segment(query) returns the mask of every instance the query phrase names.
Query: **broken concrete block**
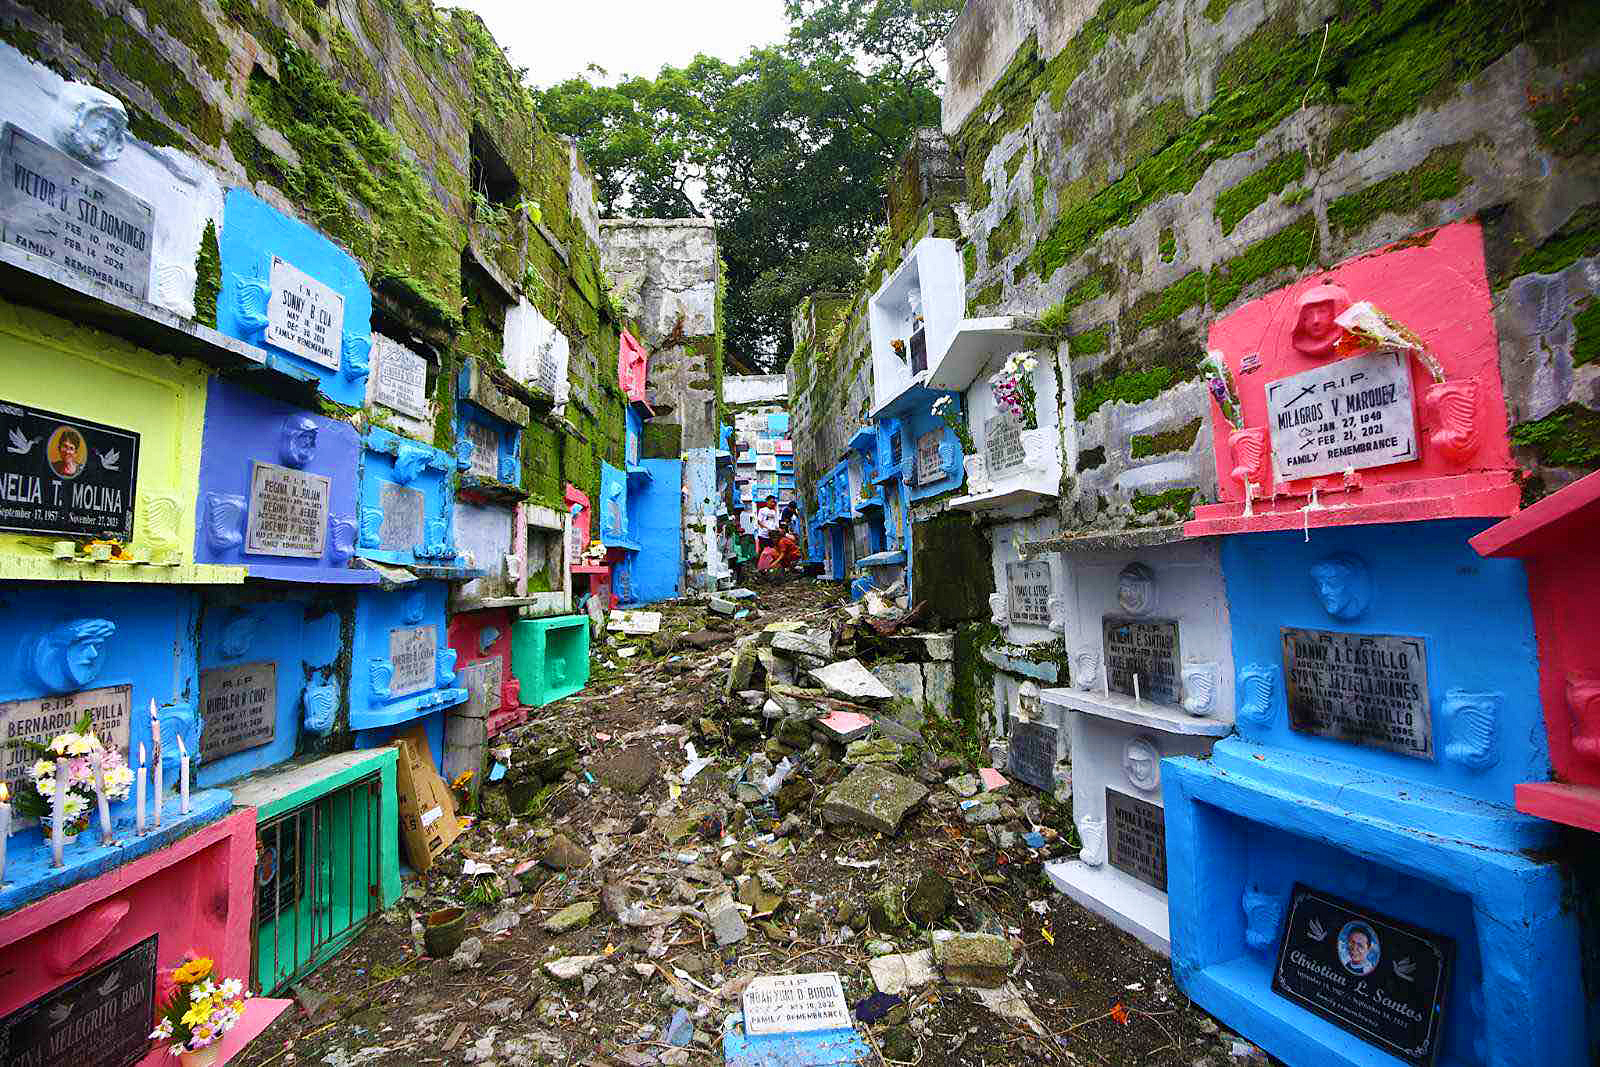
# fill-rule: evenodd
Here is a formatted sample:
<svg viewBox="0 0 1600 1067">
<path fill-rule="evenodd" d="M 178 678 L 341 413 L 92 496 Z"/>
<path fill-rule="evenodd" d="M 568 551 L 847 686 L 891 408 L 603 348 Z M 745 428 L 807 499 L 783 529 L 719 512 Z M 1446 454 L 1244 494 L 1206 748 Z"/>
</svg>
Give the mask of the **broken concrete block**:
<svg viewBox="0 0 1600 1067">
<path fill-rule="evenodd" d="M 748 930 L 737 905 L 731 897 L 725 896 L 710 904 L 707 911 L 707 917 L 720 946 L 726 946 L 744 940 L 748 935 Z"/>
<path fill-rule="evenodd" d="M 755 639 L 747 638 L 736 644 L 733 662 L 726 681 L 725 693 L 730 694 L 750 689 L 760 664 Z"/>
<path fill-rule="evenodd" d="M 608 628 L 627 635 L 651 635 L 659 632 L 662 620 L 662 612 L 646 611 L 612 610 L 609 615 Z"/>
<path fill-rule="evenodd" d="M 935 931 L 931 934 L 933 955 L 945 979 L 953 984 L 994 988 L 1003 984 L 1014 961 L 1014 948 L 1008 939 L 990 934 Z"/>
<path fill-rule="evenodd" d="M 762 646 L 758 652 L 758 659 L 767 676 L 770 684 L 794 685 L 798 679 L 797 671 L 792 661 L 768 648 Z"/>
<path fill-rule="evenodd" d="M 545 920 L 541 927 L 544 931 L 553 935 L 559 935 L 587 925 L 598 909 L 597 903 L 590 901 L 580 901 L 560 910 Z"/>
<path fill-rule="evenodd" d="M 831 659 L 833 652 L 833 643 L 831 634 L 825 630 L 814 630 L 780 631 L 772 636 L 772 647 L 776 650 L 793 654 L 814 656 L 824 660 Z"/>
<path fill-rule="evenodd" d="M 922 665 L 924 684 L 924 701 L 927 713 L 939 717 L 947 718 L 953 713 L 955 681 L 952 662 L 930 662 Z"/>
<path fill-rule="evenodd" d="M 851 823 L 888 834 L 896 833 L 905 816 L 926 798 L 928 790 L 916 781 L 878 766 L 859 767 L 829 792 L 823 803 L 823 814 L 834 821 Z"/>
<path fill-rule="evenodd" d="M 882 956 L 868 961 L 868 969 L 878 990 L 889 995 L 900 995 L 933 983 L 936 979 L 931 950 L 925 949 L 910 953 Z"/>
<path fill-rule="evenodd" d="M 931 634 L 921 635 L 928 659 L 935 661 L 946 662 L 953 660 L 955 648 L 955 634 Z"/>
<path fill-rule="evenodd" d="M 827 691 L 846 700 L 888 700 L 893 698 L 894 693 L 856 659 L 849 659 L 812 670 L 809 674 Z"/>
<path fill-rule="evenodd" d="M 904 753 L 904 748 L 899 742 L 887 739 L 853 741 L 848 744 L 843 762 L 848 766 L 889 765 L 897 763 Z"/>
<path fill-rule="evenodd" d="M 594 963 L 605 958 L 602 954 L 564 957 L 546 962 L 543 966 L 544 971 L 551 977 L 561 981 L 570 981 L 580 978 Z"/>
<path fill-rule="evenodd" d="M 872 728 L 873 720 L 867 716 L 858 713 L 846 711 L 837 711 L 817 721 L 818 725 L 835 740 L 846 743 L 857 740 L 865 736 Z"/>
<path fill-rule="evenodd" d="M 914 663 L 882 663 L 871 668 L 871 673 L 893 692 L 895 698 L 913 705 L 921 705 L 924 701 L 924 691 L 923 674 L 919 665 Z"/>
</svg>

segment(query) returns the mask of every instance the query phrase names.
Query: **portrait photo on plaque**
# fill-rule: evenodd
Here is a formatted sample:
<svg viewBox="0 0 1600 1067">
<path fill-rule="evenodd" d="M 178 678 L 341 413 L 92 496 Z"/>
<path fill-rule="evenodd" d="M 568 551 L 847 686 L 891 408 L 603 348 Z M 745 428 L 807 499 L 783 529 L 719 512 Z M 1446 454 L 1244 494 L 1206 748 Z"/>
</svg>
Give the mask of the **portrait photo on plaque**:
<svg viewBox="0 0 1600 1067">
<path fill-rule="evenodd" d="M 0 399 L 0 520 L 0 531 L 132 540 L 140 437 L 134 432 Z"/>
</svg>

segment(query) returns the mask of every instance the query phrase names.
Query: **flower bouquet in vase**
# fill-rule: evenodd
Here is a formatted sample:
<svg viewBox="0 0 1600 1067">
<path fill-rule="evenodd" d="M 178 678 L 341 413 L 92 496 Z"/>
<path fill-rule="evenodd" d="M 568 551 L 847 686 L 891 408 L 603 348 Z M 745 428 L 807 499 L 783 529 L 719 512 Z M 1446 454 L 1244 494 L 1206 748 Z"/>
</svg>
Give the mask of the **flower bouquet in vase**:
<svg viewBox="0 0 1600 1067">
<path fill-rule="evenodd" d="M 168 1051 L 187 1067 L 210 1067 L 220 1055 L 222 1038 L 241 1020 L 248 995 L 240 979 L 230 978 L 219 982 L 213 972 L 213 961 L 207 958 L 190 958 L 171 972 L 172 992 L 160 1011 L 159 1021 L 150 1039 L 168 1044 Z"/>
<path fill-rule="evenodd" d="M 16 809 L 18 814 L 38 820 L 47 839 L 54 812 L 58 773 L 66 789 L 62 799 L 63 833 L 69 842 L 87 828 L 97 807 L 95 765 L 100 764 L 106 802 L 120 801 L 128 795 L 134 778 L 121 751 L 107 748 L 93 733 L 91 716 L 86 712 L 71 731 L 56 736 L 48 743 L 27 740 L 11 742 L 30 751 L 34 757 L 18 790 Z"/>
</svg>

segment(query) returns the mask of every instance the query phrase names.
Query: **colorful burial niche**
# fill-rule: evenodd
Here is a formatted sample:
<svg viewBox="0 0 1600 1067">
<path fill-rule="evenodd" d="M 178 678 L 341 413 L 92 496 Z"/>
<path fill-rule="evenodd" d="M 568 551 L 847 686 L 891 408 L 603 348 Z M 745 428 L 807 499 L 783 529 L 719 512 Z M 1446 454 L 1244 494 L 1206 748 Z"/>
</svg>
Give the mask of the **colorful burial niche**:
<svg viewBox="0 0 1600 1067">
<path fill-rule="evenodd" d="M 868 302 L 874 392 L 872 410 L 873 418 L 899 414 L 918 405 L 925 411 L 935 395 L 925 387 L 930 366 L 937 363 L 949 346 L 965 309 L 965 278 L 960 253 L 953 240 L 928 236 L 917 243 L 894 273 L 888 277 Z"/>
<path fill-rule="evenodd" d="M 204 760 L 192 635 L 198 624 L 197 593 L 167 586 L 92 585 L 80 584 L 14 585 L 0 604 L 0 631 L 13 636 L 13 669 L 0 678 L 0 737 L 44 743 L 75 728 L 87 715 L 90 729 L 106 750 L 118 753 L 137 777 L 141 744 L 146 754 L 145 834 L 138 833 L 138 793 L 132 782 L 121 800 L 108 786 L 112 844 L 104 842 L 91 787 L 84 786 L 82 807 L 68 806 L 65 829 L 76 815 L 85 829 L 63 848 L 63 865 L 55 867 L 48 813 L 40 823 L 26 815 L 23 802 L 37 753 L 14 743 L 0 752 L 0 770 L 14 807 L 0 900 L 0 914 L 161 850 L 177 838 L 224 816 L 232 805 L 227 791 L 201 789 L 195 778 Z M 180 736 L 190 757 L 191 785 L 189 812 L 182 812 Z M 163 787 L 161 825 L 155 826 L 155 767 L 159 757 Z M 154 701 L 163 744 L 157 757 L 151 713 Z"/>
<path fill-rule="evenodd" d="M 1076 858 L 1049 864 L 1045 872 L 1056 887 L 1165 955 L 1169 950 L 1165 811 L 1161 793 L 1162 759 L 1173 756 L 1204 756 L 1232 726 L 1234 698 L 1228 604 L 1215 542 L 1180 542 L 1134 550 L 1088 549 L 1061 553 L 1065 649 L 1070 665 L 1071 686 L 1047 689 L 1041 694 L 1047 717 L 1062 721 L 1071 738 L 1073 817 L 1083 846 Z"/>
<path fill-rule="evenodd" d="M 1186 530 L 1191 535 L 1508 514 L 1518 506 L 1481 231 L 1476 223 L 1455 223 L 1414 237 L 1247 304 L 1212 326 L 1208 360 L 1220 503 L 1200 507 Z"/>
<path fill-rule="evenodd" d="M 201 562 L 244 565 L 252 578 L 310 582 L 376 582 L 375 573 L 350 569 L 358 534 L 357 505 L 361 444 L 357 432 L 344 422 L 310 414 L 214 379 L 209 388 L 202 447 L 195 552 Z"/>
<path fill-rule="evenodd" d="M 530 416 L 526 404 L 507 396 L 491 379 L 479 360 L 469 360 L 459 373 L 456 412 L 457 459 L 463 488 L 470 488 L 480 495 L 497 499 L 508 505 L 521 499 L 521 433 Z"/>
<path fill-rule="evenodd" d="M 429 568 L 459 568 L 464 561 L 457 554 L 453 520 L 453 496 L 449 479 L 458 466 L 451 453 L 374 428 L 364 438 L 357 555 L 384 563 Z"/>
<path fill-rule="evenodd" d="M 1285 1061 L 1365 1065 L 1380 1048 L 1403 1063 L 1581 1063 L 1588 1057 L 1575 915 L 1559 906 L 1566 876 L 1546 852 L 1553 832 L 1509 806 L 1517 783 L 1548 778 L 1550 763 L 1537 707 L 1538 668 L 1525 574 L 1517 561 L 1477 558 L 1467 542 L 1485 523 L 1460 520 L 1331 528 L 1224 538 L 1220 547 L 1232 628 L 1238 734 L 1216 743 L 1209 759 L 1169 758 L 1162 763 L 1174 971 L 1184 991 L 1230 1026 Z M 1361 924 L 1386 954 L 1372 974 L 1348 975 L 1339 959 L 1348 923 Z M 1326 916 L 1345 915 L 1336 932 Z"/>
<path fill-rule="evenodd" d="M 1517 810 L 1600 833 L 1600 648 L 1593 637 L 1600 631 L 1600 561 L 1592 550 L 1600 525 L 1600 474 L 1593 474 L 1570 485 L 1472 538 L 1472 547 L 1484 557 L 1523 559 L 1539 648 L 1539 689 L 1554 780 L 1531 779 L 1516 784 Z"/>
<path fill-rule="evenodd" d="M 295 365 L 316 376 L 320 392 L 329 399 L 352 408 L 365 403 L 371 351 L 371 294 L 359 265 L 349 254 L 310 226 L 282 214 L 244 189 L 232 189 L 227 194 L 219 243 L 222 265 L 222 284 L 217 303 L 217 328 L 224 334 L 290 357 Z"/>
<path fill-rule="evenodd" d="M 356 732 L 357 748 L 375 748 L 422 719 L 436 762 L 444 750 L 444 710 L 465 701 L 469 695 L 456 676 L 457 650 L 448 646 L 445 616 L 446 583 L 437 581 L 416 581 L 392 590 L 364 589 L 357 594 L 355 634 L 351 658 L 350 703 L 350 728 Z"/>
</svg>

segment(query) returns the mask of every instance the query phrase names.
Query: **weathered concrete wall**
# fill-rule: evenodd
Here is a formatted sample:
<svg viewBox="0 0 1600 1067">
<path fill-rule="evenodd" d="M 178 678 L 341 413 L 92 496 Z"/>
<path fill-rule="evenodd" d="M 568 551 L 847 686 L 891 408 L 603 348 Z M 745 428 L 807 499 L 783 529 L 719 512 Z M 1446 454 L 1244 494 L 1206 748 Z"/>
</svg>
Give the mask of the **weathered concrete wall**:
<svg viewBox="0 0 1600 1067">
<path fill-rule="evenodd" d="M 722 399 L 721 300 L 723 278 L 714 223 L 709 220 L 606 219 L 600 222 L 604 267 L 614 280 L 613 296 L 640 325 L 639 339 L 650 352 L 648 389 L 657 420 L 683 427 L 683 448 L 716 448 Z"/>
<path fill-rule="evenodd" d="M 1485 221 L 1512 431 L 1534 492 L 1600 465 L 1600 396 L 1590 362 L 1600 341 L 1600 320 L 1585 312 L 1600 279 L 1600 176 L 1593 135 L 1593 76 L 1600 62 L 1592 4 L 1551 1 L 1522 6 L 1509 22 L 1503 5 L 1309 2 L 971 0 L 953 30 L 945 125 L 965 160 L 969 212 L 964 225 L 970 314 L 1033 313 L 1068 336 L 1074 374 L 1069 402 L 1077 424 L 1076 485 L 1062 500 L 1064 526 L 1134 526 L 1173 519 L 1216 494 L 1207 434 L 1197 433 L 1208 404 L 1196 370 L 1210 321 L 1245 301 L 1323 267 L 1445 222 L 1476 215 Z"/>
<path fill-rule="evenodd" d="M 524 434 L 523 483 L 536 501 L 560 508 L 564 481 L 597 494 L 599 462 L 623 455 L 622 400 L 615 373 L 619 317 L 601 281 L 591 179 L 571 143 L 546 131 L 516 73 L 477 15 L 409 0 L 345 0 L 337 5 L 231 0 L 173 3 L 166 0 L 0 0 L 0 39 L 70 78 L 98 85 L 127 103 L 132 133 L 154 147 L 174 146 L 203 160 L 223 186 L 238 185 L 328 234 L 361 262 L 374 293 L 373 329 L 422 351 L 433 365 L 429 381 L 437 384 L 434 444 L 453 446 L 454 380 L 464 359 L 500 367 L 506 310 L 524 298 L 571 341 L 567 422 L 539 415 Z M 196 265 L 197 318 L 214 323 L 218 265 L 202 251 Z"/>
<path fill-rule="evenodd" d="M 723 382 L 723 400 L 730 409 L 749 404 L 780 404 L 788 398 L 788 381 L 784 374 L 768 375 L 728 375 Z"/>
</svg>

